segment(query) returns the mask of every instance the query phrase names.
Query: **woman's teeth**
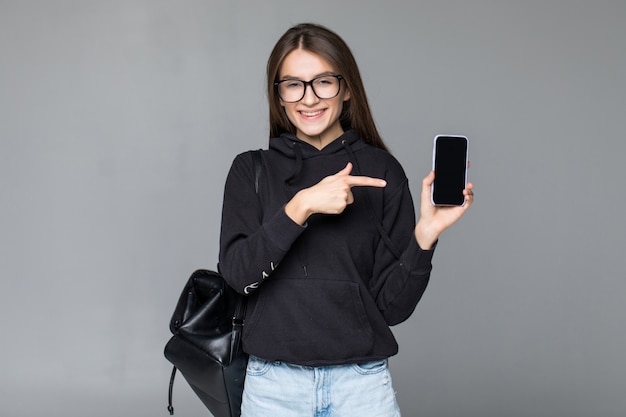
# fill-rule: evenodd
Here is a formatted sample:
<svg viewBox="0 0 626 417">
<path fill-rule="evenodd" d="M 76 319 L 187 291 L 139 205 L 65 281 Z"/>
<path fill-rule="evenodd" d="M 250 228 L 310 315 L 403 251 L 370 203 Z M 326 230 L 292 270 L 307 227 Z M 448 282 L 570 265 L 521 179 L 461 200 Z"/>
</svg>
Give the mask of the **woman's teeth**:
<svg viewBox="0 0 626 417">
<path fill-rule="evenodd" d="M 318 115 L 322 113 L 323 111 L 324 110 L 321 110 L 313 112 L 309 112 L 301 111 L 300 113 L 305 116 L 308 117 L 313 117 Z"/>
</svg>

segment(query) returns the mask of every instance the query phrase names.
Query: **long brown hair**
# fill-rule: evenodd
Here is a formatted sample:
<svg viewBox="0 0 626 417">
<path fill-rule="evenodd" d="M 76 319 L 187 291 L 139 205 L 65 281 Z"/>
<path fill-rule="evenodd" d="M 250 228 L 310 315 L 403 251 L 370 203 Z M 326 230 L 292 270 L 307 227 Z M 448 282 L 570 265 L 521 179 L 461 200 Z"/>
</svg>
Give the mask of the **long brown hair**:
<svg viewBox="0 0 626 417">
<path fill-rule="evenodd" d="M 335 33 L 323 26 L 310 23 L 302 23 L 288 29 L 278 41 L 274 47 L 267 64 L 267 88 L 269 104 L 270 137 L 275 137 L 285 132 L 296 133 L 295 128 L 286 115 L 281 105 L 274 83 L 278 81 L 280 68 L 286 56 L 295 49 L 302 49 L 317 54 L 326 60 L 343 76 L 343 80 L 350 93 L 350 100 L 344 102 L 340 120 L 343 130 L 353 129 L 368 143 L 380 149 L 388 150 L 380 136 L 373 120 L 360 74 L 357 64 L 347 44 Z"/>
</svg>

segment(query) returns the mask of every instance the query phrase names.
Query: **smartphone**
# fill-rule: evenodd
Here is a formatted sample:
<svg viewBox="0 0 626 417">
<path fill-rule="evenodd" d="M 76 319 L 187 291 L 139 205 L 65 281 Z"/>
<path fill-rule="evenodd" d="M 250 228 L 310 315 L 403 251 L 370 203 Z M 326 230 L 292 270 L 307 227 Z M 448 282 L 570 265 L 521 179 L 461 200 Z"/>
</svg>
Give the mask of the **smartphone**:
<svg viewBox="0 0 626 417">
<path fill-rule="evenodd" d="M 442 206 L 461 206 L 465 204 L 465 197 L 462 192 L 466 188 L 467 182 L 468 154 L 468 137 L 459 135 L 438 135 L 434 137 L 433 154 L 433 169 L 435 172 L 435 179 L 431 187 L 431 201 L 433 205 Z"/>
</svg>

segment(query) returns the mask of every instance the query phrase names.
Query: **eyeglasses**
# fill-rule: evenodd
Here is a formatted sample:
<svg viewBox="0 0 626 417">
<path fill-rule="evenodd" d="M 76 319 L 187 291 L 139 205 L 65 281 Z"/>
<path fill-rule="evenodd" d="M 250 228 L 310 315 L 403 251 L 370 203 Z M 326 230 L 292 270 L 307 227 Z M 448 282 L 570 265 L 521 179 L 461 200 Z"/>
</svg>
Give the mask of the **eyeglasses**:
<svg viewBox="0 0 626 417">
<path fill-rule="evenodd" d="M 323 75 L 316 77 L 309 81 L 305 81 L 296 79 L 285 79 L 274 83 L 277 89 L 278 95 L 283 102 L 292 103 L 302 100 L 306 93 L 306 87 L 310 86 L 314 94 L 320 99 L 330 99 L 335 97 L 339 94 L 341 81 L 344 76 L 338 75 Z"/>
</svg>

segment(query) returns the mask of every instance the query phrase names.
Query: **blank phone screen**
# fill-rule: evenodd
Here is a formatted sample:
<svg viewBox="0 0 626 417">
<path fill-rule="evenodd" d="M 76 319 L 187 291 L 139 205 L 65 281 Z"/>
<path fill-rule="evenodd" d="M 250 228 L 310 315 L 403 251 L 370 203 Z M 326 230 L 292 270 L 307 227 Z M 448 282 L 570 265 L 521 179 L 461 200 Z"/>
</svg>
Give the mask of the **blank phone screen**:
<svg viewBox="0 0 626 417">
<path fill-rule="evenodd" d="M 432 192 L 432 199 L 435 204 L 440 205 L 463 205 L 465 201 L 463 191 L 466 185 L 467 153 L 467 148 L 468 144 L 467 139 L 463 137 L 447 136 L 440 136 L 435 140 L 434 159 L 434 163 L 435 179 Z"/>
</svg>

